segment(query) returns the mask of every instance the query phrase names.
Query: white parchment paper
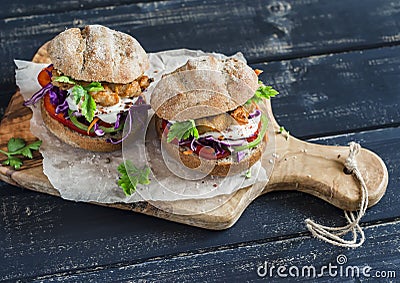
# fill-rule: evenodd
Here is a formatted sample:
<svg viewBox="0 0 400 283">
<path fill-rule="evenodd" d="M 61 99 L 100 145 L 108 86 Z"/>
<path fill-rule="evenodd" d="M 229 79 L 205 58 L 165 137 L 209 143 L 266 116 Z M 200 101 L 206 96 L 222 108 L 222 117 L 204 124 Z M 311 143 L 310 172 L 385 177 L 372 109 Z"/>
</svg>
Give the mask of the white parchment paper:
<svg viewBox="0 0 400 283">
<path fill-rule="evenodd" d="M 146 156 L 141 156 L 139 152 L 135 152 L 134 147 L 127 152 L 118 151 L 110 153 L 97 153 L 75 148 L 62 142 L 49 132 L 43 123 L 40 112 L 40 107 L 32 107 L 33 115 L 31 122 L 31 132 L 43 141 L 40 151 L 43 156 L 43 169 L 50 182 L 60 193 L 61 197 L 70 200 L 89 202 L 93 201 L 103 203 L 115 203 L 119 202 L 128 203 L 140 201 L 170 201 L 194 199 L 206 199 L 221 195 L 229 195 L 241 188 L 260 182 L 266 183 L 273 167 L 267 168 L 261 166 L 261 162 L 257 162 L 251 169 L 252 173 L 252 178 L 244 178 L 244 173 L 229 177 L 221 178 L 208 176 L 201 180 L 190 181 L 179 178 L 171 172 L 166 170 L 163 174 L 157 176 L 151 175 L 152 183 L 146 186 L 139 185 L 136 193 L 131 196 L 126 196 L 117 184 L 118 177 L 117 166 L 126 158 L 144 161 L 145 158 L 151 166 L 163 169 L 161 154 L 159 159 Z M 171 72 L 178 67 L 184 64 L 189 58 L 205 55 L 205 52 L 182 49 L 149 54 L 151 67 L 146 74 L 155 79 L 146 93 L 146 100 L 150 101 L 151 93 L 163 74 Z M 18 60 L 14 60 L 17 66 L 16 75 L 16 81 L 25 100 L 41 88 L 37 81 L 37 76 L 41 69 L 47 65 Z M 159 142 L 155 137 L 152 152 L 159 150 Z M 239 53 L 234 56 L 239 59 L 244 60 L 243 55 Z M 211 54 L 220 58 L 225 58 L 224 54 Z M 149 117 L 154 114 L 150 109 Z M 155 131 L 150 126 L 148 131 Z"/>
</svg>

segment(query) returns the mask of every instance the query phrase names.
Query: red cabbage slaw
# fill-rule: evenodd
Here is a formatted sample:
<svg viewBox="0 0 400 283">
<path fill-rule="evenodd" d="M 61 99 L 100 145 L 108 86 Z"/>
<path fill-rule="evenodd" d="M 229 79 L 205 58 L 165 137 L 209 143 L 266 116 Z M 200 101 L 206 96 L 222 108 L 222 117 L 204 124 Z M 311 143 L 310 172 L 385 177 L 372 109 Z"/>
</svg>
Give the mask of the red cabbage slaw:
<svg viewBox="0 0 400 283">
<path fill-rule="evenodd" d="M 67 93 L 68 95 L 67 91 L 61 89 L 53 85 L 52 83 L 49 83 L 43 87 L 30 98 L 23 103 L 24 106 L 33 106 L 48 93 L 50 97 L 50 103 L 56 107 L 56 114 L 63 113 L 67 118 L 68 114 L 68 108 L 69 110 L 68 104 L 66 101 Z"/>
<path fill-rule="evenodd" d="M 238 151 L 233 148 L 235 147 L 242 146 L 248 143 L 247 138 L 243 138 L 238 140 L 225 139 L 221 140 L 213 137 L 212 135 L 202 137 L 198 138 L 191 137 L 185 140 L 181 140 L 177 143 L 181 146 L 185 146 L 189 147 L 194 153 L 198 146 L 207 147 L 211 147 L 214 151 L 214 157 L 220 154 L 224 154 L 227 150 L 231 153 L 236 152 L 236 158 L 239 163 L 246 155 L 245 149 Z M 257 108 L 253 113 L 249 114 L 249 119 L 253 119 L 263 114 Z M 172 125 L 168 122 L 167 126 L 168 128 Z"/>
<path fill-rule="evenodd" d="M 146 112 L 152 107 L 148 104 L 146 104 L 142 96 L 139 96 L 135 103 L 133 104 L 127 112 L 128 112 L 125 122 L 126 123 L 128 123 L 128 129 L 126 133 L 121 139 L 117 140 L 112 138 L 108 138 L 106 141 L 111 143 L 113 144 L 117 144 L 121 143 L 131 134 L 132 130 L 132 112 L 136 113 L 139 115 L 135 115 L 136 121 L 140 123 L 145 127 L 145 122 L 142 118 L 140 114 L 141 109 L 146 111 Z M 121 118 L 121 116 L 120 116 L 116 123 L 118 122 L 118 126 L 119 126 Z"/>
</svg>

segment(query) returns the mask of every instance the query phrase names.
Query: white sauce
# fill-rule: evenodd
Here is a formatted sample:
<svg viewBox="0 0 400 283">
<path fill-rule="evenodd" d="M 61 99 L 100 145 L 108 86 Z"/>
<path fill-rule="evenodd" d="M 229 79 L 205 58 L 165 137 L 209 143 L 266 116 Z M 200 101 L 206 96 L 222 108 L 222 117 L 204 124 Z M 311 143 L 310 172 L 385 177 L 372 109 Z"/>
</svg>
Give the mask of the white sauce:
<svg viewBox="0 0 400 283">
<path fill-rule="evenodd" d="M 103 121 L 112 124 L 116 122 L 118 113 L 128 111 L 129 107 L 137 101 L 138 97 L 128 98 L 123 98 L 119 97 L 119 102 L 112 106 L 105 107 L 98 105 L 96 106 L 95 117 L 97 117 Z M 66 99 L 70 109 L 73 111 L 81 111 L 81 102 L 77 105 L 74 100 L 72 93 L 72 89 L 68 89 L 68 95 Z"/>
<path fill-rule="evenodd" d="M 222 136 L 226 139 L 231 140 L 237 140 L 247 138 L 253 136 L 257 130 L 261 118 L 261 114 L 256 117 L 248 120 L 249 121 L 247 124 L 243 125 L 237 124 L 229 126 L 225 131 L 219 132 L 206 132 L 198 137 L 212 136 L 215 138 L 220 138 L 218 137 Z"/>
</svg>

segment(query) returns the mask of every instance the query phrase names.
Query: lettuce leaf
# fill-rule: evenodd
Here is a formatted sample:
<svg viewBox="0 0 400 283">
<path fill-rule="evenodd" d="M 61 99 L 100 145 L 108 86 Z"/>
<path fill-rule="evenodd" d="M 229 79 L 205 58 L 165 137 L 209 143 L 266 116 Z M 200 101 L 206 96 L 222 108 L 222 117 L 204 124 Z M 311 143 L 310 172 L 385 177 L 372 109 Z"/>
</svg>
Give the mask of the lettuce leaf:
<svg viewBox="0 0 400 283">
<path fill-rule="evenodd" d="M 104 89 L 104 88 L 101 84 L 100 82 L 91 82 L 90 84 L 84 87 L 87 92 L 94 92 L 103 91 Z"/>
<path fill-rule="evenodd" d="M 81 111 L 83 116 L 85 117 L 88 122 L 92 122 L 94 117 L 94 114 L 96 109 L 96 105 L 95 101 L 91 95 L 87 92 L 85 92 L 84 99 L 81 106 L 82 107 Z"/>
<path fill-rule="evenodd" d="M 98 82 L 93 82 L 86 86 L 84 87 L 80 85 L 75 85 L 72 89 L 72 93 L 74 100 L 74 101 L 77 105 L 82 99 L 83 98 L 84 99 L 81 105 L 82 109 L 81 111 L 83 116 L 85 117 L 88 122 L 90 122 L 93 120 L 95 111 L 96 109 L 96 104 L 94 99 L 93 98 L 89 93 L 89 92 L 100 91 L 104 90 L 104 87 Z"/>
<path fill-rule="evenodd" d="M 67 76 L 57 76 L 59 77 L 54 77 L 52 80 L 56 82 L 65 83 L 75 85 L 76 83 L 76 82 Z"/>
</svg>

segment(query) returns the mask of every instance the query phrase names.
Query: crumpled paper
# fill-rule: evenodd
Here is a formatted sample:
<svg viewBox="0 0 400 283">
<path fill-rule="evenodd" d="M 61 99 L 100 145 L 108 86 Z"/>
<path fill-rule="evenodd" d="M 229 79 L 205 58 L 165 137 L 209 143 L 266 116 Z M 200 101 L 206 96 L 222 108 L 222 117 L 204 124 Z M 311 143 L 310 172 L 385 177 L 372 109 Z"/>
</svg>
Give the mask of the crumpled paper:
<svg viewBox="0 0 400 283">
<path fill-rule="evenodd" d="M 166 169 L 161 176 L 155 176 L 151 174 L 151 183 L 145 186 L 138 184 L 137 192 L 127 197 L 117 184 L 118 176 L 117 168 L 125 159 L 140 161 L 139 163 L 150 162 L 150 168 L 158 167 L 163 170 L 162 156 L 150 158 L 146 156 L 141 156 L 139 152 L 135 152 L 135 147 L 123 146 L 123 150 L 109 153 L 97 153 L 75 148 L 62 142 L 48 131 L 43 123 L 40 112 L 40 107 L 34 106 L 31 124 L 31 132 L 43 141 L 40 151 L 43 157 L 43 169 L 51 184 L 59 191 L 62 198 L 77 201 L 106 203 L 131 203 L 139 201 L 170 201 L 196 199 L 206 199 L 223 195 L 227 196 L 242 188 L 258 182 L 266 183 L 272 171 L 272 163 L 270 168 L 262 167 L 260 160 L 251 169 L 251 178 L 244 178 L 244 173 L 233 176 L 221 178 L 208 176 L 200 180 L 193 181 L 181 179 Z M 145 93 L 146 99 L 149 103 L 152 91 L 163 74 L 171 72 L 178 67 L 184 64 L 189 58 L 205 55 L 205 52 L 182 49 L 149 54 L 151 68 L 145 73 L 150 77 L 154 78 L 154 81 Z M 16 75 L 16 81 L 25 100 L 41 88 L 36 79 L 41 69 L 47 65 L 18 60 L 14 60 L 17 66 Z M 154 138 L 147 152 L 155 153 L 160 147 L 158 138 Z M 155 136 L 155 131 L 149 123 L 148 134 Z M 239 59 L 244 60 L 242 53 L 238 53 L 234 56 Z M 227 57 L 225 55 L 212 53 L 212 55 L 221 58 Z M 149 119 L 154 113 L 150 109 Z"/>
</svg>

